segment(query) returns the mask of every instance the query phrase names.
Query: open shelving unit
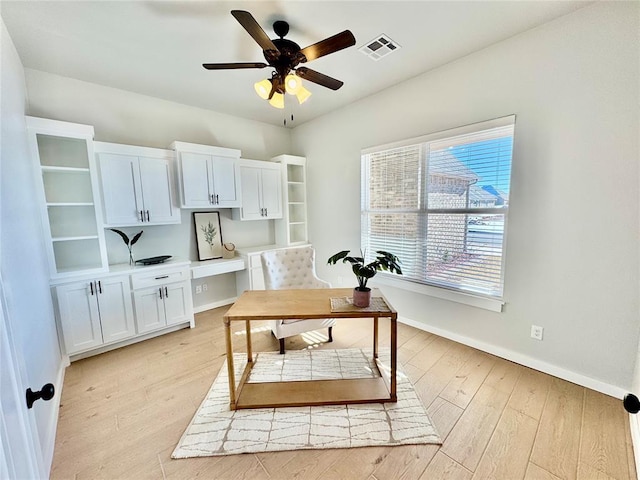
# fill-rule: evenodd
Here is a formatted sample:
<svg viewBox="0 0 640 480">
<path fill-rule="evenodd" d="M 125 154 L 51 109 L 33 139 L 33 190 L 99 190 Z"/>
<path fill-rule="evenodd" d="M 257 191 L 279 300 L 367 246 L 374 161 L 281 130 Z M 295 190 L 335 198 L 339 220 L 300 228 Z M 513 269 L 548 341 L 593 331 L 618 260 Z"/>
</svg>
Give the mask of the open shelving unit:
<svg viewBox="0 0 640 480">
<path fill-rule="evenodd" d="M 271 160 L 282 163 L 283 169 L 283 190 L 284 212 L 282 220 L 276 220 L 276 244 L 284 246 L 302 245 L 308 243 L 307 222 L 306 177 L 306 159 L 302 157 L 289 155 L 281 155 Z"/>
<path fill-rule="evenodd" d="M 26 117 L 33 158 L 36 163 L 37 182 L 41 185 L 40 194 L 40 203 L 42 207 L 42 219 L 48 246 L 50 274 L 53 279 L 82 271 L 105 271 L 107 267 L 107 257 L 101 217 L 93 148 L 93 127 L 89 126 L 32 117 Z"/>
</svg>

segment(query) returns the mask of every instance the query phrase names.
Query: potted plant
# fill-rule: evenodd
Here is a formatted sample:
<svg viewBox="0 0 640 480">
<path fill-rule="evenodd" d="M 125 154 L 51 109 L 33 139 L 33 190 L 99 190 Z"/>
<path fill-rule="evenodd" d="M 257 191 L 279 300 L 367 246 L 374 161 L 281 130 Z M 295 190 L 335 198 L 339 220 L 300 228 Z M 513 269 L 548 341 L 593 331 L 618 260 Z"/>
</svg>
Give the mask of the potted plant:
<svg viewBox="0 0 640 480">
<path fill-rule="evenodd" d="M 367 285 L 368 280 L 376 275 L 377 271 L 388 271 L 392 273 L 402 274 L 398 257 L 386 251 L 376 251 L 376 259 L 365 265 L 364 253 L 359 257 L 349 256 L 349 250 L 344 250 L 334 255 L 328 259 L 328 264 L 336 264 L 340 259 L 344 263 L 348 262 L 352 265 L 352 269 L 358 281 L 358 286 L 354 288 L 353 297 L 353 302 L 356 307 L 368 307 L 370 304 L 371 290 Z"/>
</svg>

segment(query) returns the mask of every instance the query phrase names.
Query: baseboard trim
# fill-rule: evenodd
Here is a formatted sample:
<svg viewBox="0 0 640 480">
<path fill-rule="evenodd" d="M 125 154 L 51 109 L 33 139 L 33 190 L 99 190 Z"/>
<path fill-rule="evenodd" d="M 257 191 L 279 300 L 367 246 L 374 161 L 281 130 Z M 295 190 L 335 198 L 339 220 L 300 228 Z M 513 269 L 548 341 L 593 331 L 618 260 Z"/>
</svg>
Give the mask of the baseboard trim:
<svg viewBox="0 0 640 480">
<path fill-rule="evenodd" d="M 237 297 L 233 297 L 231 298 L 225 299 L 195 307 L 194 308 L 194 312 L 195 314 L 223 306 L 233 304 L 237 299 Z"/>
<path fill-rule="evenodd" d="M 505 359 L 570 382 L 619 399 L 623 398 L 627 391 L 615 386 L 557 366 L 520 353 L 493 345 L 443 329 L 435 327 L 404 317 L 399 317 L 398 320 L 402 323 L 419 329 L 454 341 L 480 350 Z"/>
</svg>

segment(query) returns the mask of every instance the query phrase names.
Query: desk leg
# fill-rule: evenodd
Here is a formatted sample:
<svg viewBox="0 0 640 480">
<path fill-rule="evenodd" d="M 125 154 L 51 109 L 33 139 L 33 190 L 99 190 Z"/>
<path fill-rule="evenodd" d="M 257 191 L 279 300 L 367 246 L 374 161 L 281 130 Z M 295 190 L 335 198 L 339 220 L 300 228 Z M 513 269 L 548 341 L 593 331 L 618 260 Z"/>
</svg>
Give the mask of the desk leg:
<svg viewBox="0 0 640 480">
<path fill-rule="evenodd" d="M 231 410 L 235 410 L 236 404 L 236 399 L 235 380 L 233 358 L 233 350 L 232 346 L 230 321 L 224 317 L 227 362 L 228 372 L 229 387 L 230 407 Z"/>
<path fill-rule="evenodd" d="M 390 318 L 391 322 L 391 368 L 390 391 L 390 397 L 393 402 L 397 401 L 397 394 L 396 390 L 397 380 L 396 378 L 397 374 L 397 318 Z"/>
<path fill-rule="evenodd" d="M 252 363 L 253 359 L 252 360 L 251 332 L 250 321 L 246 319 L 245 324 L 247 344 L 247 354 L 248 358 L 247 360 L 249 364 Z"/>
<path fill-rule="evenodd" d="M 373 322 L 373 354 L 374 358 L 378 358 L 378 317 L 374 317 Z"/>
</svg>

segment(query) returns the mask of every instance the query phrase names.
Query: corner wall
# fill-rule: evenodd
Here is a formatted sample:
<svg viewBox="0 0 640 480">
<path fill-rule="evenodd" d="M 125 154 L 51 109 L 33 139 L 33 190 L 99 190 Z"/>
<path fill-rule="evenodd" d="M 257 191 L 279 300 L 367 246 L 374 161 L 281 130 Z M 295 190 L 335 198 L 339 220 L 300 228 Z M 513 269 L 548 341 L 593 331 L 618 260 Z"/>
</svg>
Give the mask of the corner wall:
<svg viewBox="0 0 640 480">
<path fill-rule="evenodd" d="M 504 313 L 495 313 L 390 287 L 382 287 L 401 316 L 428 329 L 520 359 L 532 359 L 569 378 L 590 379 L 607 393 L 618 395 L 631 387 L 639 334 L 639 119 L 639 5 L 634 2 L 600 2 L 525 33 L 499 43 L 293 129 L 291 153 L 307 156 L 310 239 L 317 249 L 318 275 L 338 286 L 342 276 L 346 287 L 355 282 L 347 266 L 326 266 L 322 260 L 343 249 L 360 249 L 360 149 L 511 114 L 517 114 L 507 242 Z M 531 324 L 544 326 L 545 336 L 542 342 L 529 338 Z"/>
</svg>

